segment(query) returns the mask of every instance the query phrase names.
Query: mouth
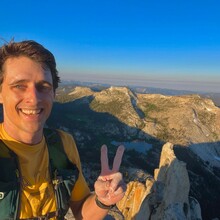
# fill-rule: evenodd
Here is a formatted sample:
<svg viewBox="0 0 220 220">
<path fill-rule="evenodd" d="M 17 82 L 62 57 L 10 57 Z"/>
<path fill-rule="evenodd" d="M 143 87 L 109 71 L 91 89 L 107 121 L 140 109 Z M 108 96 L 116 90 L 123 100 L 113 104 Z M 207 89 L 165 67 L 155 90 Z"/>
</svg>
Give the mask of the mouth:
<svg viewBox="0 0 220 220">
<path fill-rule="evenodd" d="M 42 109 L 20 109 L 20 111 L 24 114 L 28 116 L 33 116 L 31 115 L 35 116 L 33 115 L 38 115 L 44 110 Z"/>
</svg>

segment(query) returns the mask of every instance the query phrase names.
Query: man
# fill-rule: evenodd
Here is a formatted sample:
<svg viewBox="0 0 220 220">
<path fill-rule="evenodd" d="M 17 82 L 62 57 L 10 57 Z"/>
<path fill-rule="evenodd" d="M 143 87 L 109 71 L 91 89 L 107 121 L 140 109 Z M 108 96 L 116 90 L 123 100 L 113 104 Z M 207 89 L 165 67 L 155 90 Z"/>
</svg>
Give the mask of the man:
<svg viewBox="0 0 220 220">
<path fill-rule="evenodd" d="M 107 147 L 103 146 L 101 150 L 101 173 L 94 185 L 95 193 L 90 192 L 83 176 L 78 152 L 74 141 L 71 135 L 60 130 L 57 131 L 62 140 L 64 151 L 72 168 L 63 167 L 52 170 L 51 154 L 49 151 L 47 139 L 44 134 L 44 126 L 46 121 L 50 114 L 54 100 L 55 90 L 58 88 L 59 78 L 55 60 L 53 54 L 35 41 L 24 41 L 20 42 L 10 42 L 4 45 L 0 49 L 0 102 L 3 106 L 3 122 L 0 126 L 0 137 L 1 141 L 0 150 L 0 214 L 0 219 L 64 219 L 66 203 L 69 205 L 76 219 L 86 219 L 91 220 L 102 219 L 108 214 L 108 209 L 123 198 L 126 187 L 119 169 L 124 149 L 122 146 L 118 148 L 111 171 L 108 166 Z M 64 182 L 65 176 L 68 176 Z"/>
</svg>

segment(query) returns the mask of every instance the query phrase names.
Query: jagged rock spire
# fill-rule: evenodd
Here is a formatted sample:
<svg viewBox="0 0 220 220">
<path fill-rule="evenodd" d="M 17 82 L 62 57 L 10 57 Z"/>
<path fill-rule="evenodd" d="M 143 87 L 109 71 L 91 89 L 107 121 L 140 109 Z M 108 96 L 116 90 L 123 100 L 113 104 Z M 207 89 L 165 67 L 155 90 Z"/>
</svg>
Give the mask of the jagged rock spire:
<svg viewBox="0 0 220 220">
<path fill-rule="evenodd" d="M 198 203 L 195 199 L 189 199 L 189 194 L 190 184 L 188 174 L 185 163 L 177 159 L 174 153 L 173 148 L 173 144 L 167 142 L 163 147 L 161 155 L 160 160 L 159 168 L 155 170 L 154 179 L 147 179 L 146 183 L 145 185 L 138 182 L 129 182 L 125 197 L 117 205 L 126 220 L 159 220 L 157 219 L 166 220 L 197 220 L 202 219 L 200 207 Z"/>
</svg>

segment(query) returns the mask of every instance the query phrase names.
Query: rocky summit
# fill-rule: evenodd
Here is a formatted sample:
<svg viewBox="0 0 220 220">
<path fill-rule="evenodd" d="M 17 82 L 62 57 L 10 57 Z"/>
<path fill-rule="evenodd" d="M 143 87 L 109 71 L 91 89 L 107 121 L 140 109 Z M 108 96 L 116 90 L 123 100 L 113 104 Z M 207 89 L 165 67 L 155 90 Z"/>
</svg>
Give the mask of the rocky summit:
<svg viewBox="0 0 220 220">
<path fill-rule="evenodd" d="M 117 219 L 206 219 L 216 219 L 220 217 L 220 198 L 220 108 L 216 106 L 211 99 L 202 97 L 197 94 L 172 96 L 156 94 L 143 94 L 137 93 L 126 87 L 111 87 L 94 91 L 86 87 L 76 87 L 68 90 L 68 93 L 57 94 L 57 101 L 47 124 L 52 127 L 64 129 L 73 135 L 77 143 L 81 157 L 84 171 L 91 188 L 100 171 L 99 154 L 100 146 L 104 143 L 108 145 L 110 161 L 114 154 L 116 146 L 114 143 L 130 144 L 133 148 L 126 147 L 122 165 L 122 171 L 128 184 L 128 188 L 124 200 L 117 204 L 118 209 L 110 213 L 118 213 Z M 141 147 L 146 143 L 150 146 L 149 150 L 136 148 L 138 142 Z M 134 176 L 134 169 L 138 174 Z M 139 173 L 144 173 L 140 178 Z"/>
</svg>

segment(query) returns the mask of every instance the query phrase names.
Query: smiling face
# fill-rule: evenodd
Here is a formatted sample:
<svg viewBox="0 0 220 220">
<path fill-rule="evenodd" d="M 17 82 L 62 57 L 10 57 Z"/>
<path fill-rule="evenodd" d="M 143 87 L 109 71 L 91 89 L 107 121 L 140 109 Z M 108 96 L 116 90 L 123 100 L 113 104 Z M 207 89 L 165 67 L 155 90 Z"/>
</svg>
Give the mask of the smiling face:
<svg viewBox="0 0 220 220">
<path fill-rule="evenodd" d="M 4 65 L 4 77 L 0 93 L 0 101 L 3 105 L 3 112 L 4 120 L 3 122 L 4 128 L 9 135 L 19 141 L 30 144 L 35 144 L 41 141 L 42 137 L 44 124 L 49 116 L 51 111 L 54 99 L 53 82 L 50 70 L 47 68 L 43 68 L 41 64 L 34 61 L 26 57 L 23 56 L 19 57 L 8 58 Z"/>
</svg>

